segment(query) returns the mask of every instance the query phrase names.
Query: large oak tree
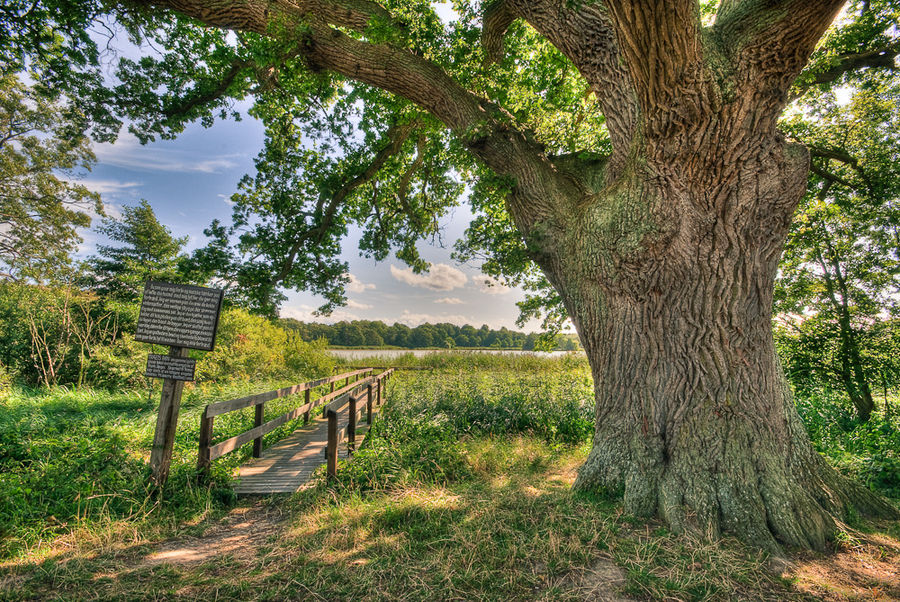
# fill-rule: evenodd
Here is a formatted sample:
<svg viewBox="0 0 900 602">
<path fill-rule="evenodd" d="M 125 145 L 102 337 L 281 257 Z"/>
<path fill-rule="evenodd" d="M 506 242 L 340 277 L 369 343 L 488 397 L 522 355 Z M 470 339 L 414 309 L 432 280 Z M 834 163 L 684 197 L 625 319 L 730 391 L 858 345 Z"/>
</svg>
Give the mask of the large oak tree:
<svg viewBox="0 0 900 602">
<path fill-rule="evenodd" d="M 806 189 L 811 156 L 804 146 L 786 140 L 776 126 L 796 81 L 844 4 L 843 0 L 583 0 L 455 2 L 458 22 L 445 25 L 427 2 L 348 0 L 149 0 L 112 7 L 134 37 L 156 40 L 157 55 L 120 63 L 118 87 L 102 90 L 96 70 L 60 71 L 61 55 L 84 59 L 93 41 L 78 27 L 109 9 L 100 2 L 63 3 L 33 3 L 32 13 L 55 22 L 71 43 L 60 46 L 21 9 L 3 35 L 43 59 L 42 80 L 72 91 L 96 121 L 98 137 L 111 136 L 117 116 L 132 119 L 132 131 L 144 138 L 175 135 L 189 121 L 229 111 L 229 100 L 255 94 L 253 113 L 267 124 L 267 144 L 258 161 L 259 175 L 242 184 L 243 251 L 255 249 L 255 275 L 327 292 L 342 272 L 333 250 L 350 222 L 363 225 L 362 250 L 382 259 L 390 248 L 419 269 L 415 238 L 435 233 L 432 214 L 444 212 L 460 193 L 454 172 L 471 184 L 472 203 L 478 211 L 469 249 L 494 246 L 487 265 L 504 264 L 514 279 L 538 265 L 535 287 L 547 282 L 577 329 L 592 366 L 596 399 L 596 432 L 592 450 L 576 481 L 578 488 L 622 492 L 628 513 L 659 516 L 676 530 L 697 527 L 713 537 L 725 530 L 773 552 L 782 544 L 822 548 L 838 522 L 852 513 L 897 515 L 890 505 L 830 469 L 810 445 L 776 361 L 771 330 L 773 281 L 794 210 Z M 898 46 L 884 22 L 845 53 L 820 53 L 802 85 L 833 82 L 852 69 L 892 69 Z M 859 2 L 847 11 L 851 28 L 890 3 Z M 247 216 L 256 211 L 267 217 L 257 223 Z"/>
</svg>

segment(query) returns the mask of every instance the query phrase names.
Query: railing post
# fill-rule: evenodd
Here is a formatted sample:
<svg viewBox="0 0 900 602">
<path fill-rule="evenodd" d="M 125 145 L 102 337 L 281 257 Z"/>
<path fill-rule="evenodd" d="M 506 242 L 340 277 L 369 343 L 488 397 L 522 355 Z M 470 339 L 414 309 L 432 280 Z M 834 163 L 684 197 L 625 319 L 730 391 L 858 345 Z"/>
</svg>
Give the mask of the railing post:
<svg viewBox="0 0 900 602">
<path fill-rule="evenodd" d="M 304 414 L 304 425 L 308 424 L 310 419 L 310 412 L 311 408 L 309 407 L 311 394 L 311 391 L 308 387 L 305 392 L 305 402 L 307 409 Z"/>
<path fill-rule="evenodd" d="M 331 381 L 330 384 L 330 392 L 334 392 L 335 386 L 334 382 L 336 381 Z"/>
<path fill-rule="evenodd" d="M 327 412 L 328 424 L 328 443 L 325 451 L 327 467 L 327 478 L 334 478 L 336 474 L 337 458 L 338 453 L 337 436 L 337 413 L 333 410 L 329 409 Z"/>
<path fill-rule="evenodd" d="M 212 434 L 214 417 L 207 417 L 207 409 L 205 408 L 201 417 L 199 441 L 199 447 L 197 467 L 201 479 L 207 478 L 211 467 L 210 452 L 210 445 L 212 438 Z"/>
<path fill-rule="evenodd" d="M 349 400 L 348 431 L 348 453 L 355 451 L 356 441 L 357 406 L 358 399 L 355 395 L 350 395 Z"/>
<path fill-rule="evenodd" d="M 367 411 L 367 420 L 366 418 L 367 425 L 371 426 L 372 422 L 372 413 L 373 399 L 372 394 L 373 388 L 370 383 L 367 387 L 367 401 L 366 405 Z"/>
<path fill-rule="evenodd" d="M 264 410 L 264 402 L 256 405 L 255 410 L 255 414 L 254 427 L 258 427 L 263 424 Z M 258 458 L 261 456 L 262 450 L 262 435 L 254 439 L 253 452 L 253 457 Z"/>
</svg>

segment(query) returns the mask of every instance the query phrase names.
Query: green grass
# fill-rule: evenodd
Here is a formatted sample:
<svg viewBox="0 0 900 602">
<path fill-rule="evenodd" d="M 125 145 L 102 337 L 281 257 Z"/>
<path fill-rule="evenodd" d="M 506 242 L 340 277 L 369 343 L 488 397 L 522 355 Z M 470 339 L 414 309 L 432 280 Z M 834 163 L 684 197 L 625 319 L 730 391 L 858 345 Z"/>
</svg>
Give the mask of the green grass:
<svg viewBox="0 0 900 602">
<path fill-rule="evenodd" d="M 0 433 L 26 433 L 15 445 L 2 438 L 0 461 L 32 479 L 31 494 L 47 480 L 55 486 L 14 506 L 12 561 L 0 565 L 0 599 L 367 599 L 576 600 L 610 589 L 640 599 L 705 600 L 767 600 L 810 599 L 793 583 L 769 574 L 765 556 L 730 539 L 713 542 L 668 532 L 660 523 L 627 516 L 615 500 L 572 491 L 571 484 L 588 451 L 592 434 L 593 388 L 586 362 L 576 357 L 491 359 L 487 370 L 463 363 L 475 354 L 460 354 L 441 369 L 401 372 L 389 382 L 388 402 L 361 451 L 339 466 L 338 478 L 327 483 L 320 473 L 314 487 L 289 498 L 248 507 L 249 521 L 274 509 L 288 518 L 278 528 L 232 552 L 185 564 L 152 562 L 153 545 L 169 537 L 215 532 L 225 511 L 250 505 L 230 500 L 229 471 L 249 454 L 249 447 L 216 463 L 211 487 L 201 489 L 192 483 L 199 412 L 208 401 L 239 396 L 242 390 L 193 389 L 185 398 L 172 481 L 159 502 L 147 501 L 144 485 L 155 403 L 144 394 L 121 395 L 58 391 L 42 395 L 21 393 L 5 402 L 0 418 Z M 856 454 L 876 444 L 864 437 L 820 431 L 815 421 L 808 423 L 817 444 L 842 445 L 841 453 Z M 252 411 L 217 424 L 217 440 L 252 424 Z M 890 566 L 900 555 L 888 545 L 871 549 L 865 562 Z M 48 520 L 48 499 L 66 490 L 58 524 Z M 855 535 L 839 545 L 861 554 Z M 878 527 L 897 537 L 896 524 Z M 268 383 L 253 390 L 267 390 L 286 383 Z M 26 459 L 10 465 L 10 452 Z M 817 591 L 833 586 L 823 577 Z M 113 484 L 118 494 L 104 496 Z"/>
<path fill-rule="evenodd" d="M 205 404 L 268 390 L 307 380 L 300 376 L 296 379 L 189 388 L 183 397 L 169 480 L 161 494 L 152 498 L 148 486 L 148 461 L 159 400 L 159 386 L 152 391 L 116 393 L 61 388 L 44 391 L 19 390 L 0 400 L 0 559 L 44 549 L 63 534 L 77 532 L 80 537 L 100 536 L 113 537 L 115 532 L 126 529 L 175 532 L 182 525 L 196 522 L 209 515 L 223 512 L 232 502 L 231 471 L 250 456 L 250 444 L 216 462 L 209 483 L 199 487 L 195 478 L 200 415 Z M 253 408 L 218 417 L 213 431 L 216 442 L 253 427 Z M 270 419 L 302 403 L 302 395 L 266 403 L 266 419 Z M 273 431 L 263 439 L 266 446 L 283 437 L 301 422 L 295 421 Z"/>
<path fill-rule="evenodd" d="M 456 371 L 511 371 L 534 372 L 543 371 L 558 372 L 579 369 L 588 370 L 587 356 L 582 352 L 576 351 L 555 355 L 548 355 L 537 353 L 483 353 L 478 351 L 454 350 L 424 354 L 419 357 L 410 352 L 397 356 L 372 356 L 360 359 L 340 360 L 344 364 L 350 366 L 387 366 L 421 368 Z"/>
<path fill-rule="evenodd" d="M 525 434 L 500 437 L 464 437 L 456 446 L 467 467 L 465 474 L 450 478 L 428 475 L 364 491 L 345 478 L 302 492 L 281 504 L 290 517 L 282 529 L 249 556 L 236 554 L 210 558 L 195 564 L 155 564 L 147 562 L 150 547 L 136 546 L 94 554 L 71 555 L 5 571 L 18 584 L 10 599 L 184 599 L 213 598 L 221 600 L 345 599 L 390 600 L 581 600 L 598 591 L 620 591 L 641 598 L 693 600 L 764 599 L 781 600 L 802 598 L 780 579 L 766 575 L 764 557 L 729 540 L 713 545 L 670 534 L 658 525 L 624 516 L 614 503 L 570 490 L 576 467 L 583 461 L 588 446 L 559 446 Z"/>
</svg>

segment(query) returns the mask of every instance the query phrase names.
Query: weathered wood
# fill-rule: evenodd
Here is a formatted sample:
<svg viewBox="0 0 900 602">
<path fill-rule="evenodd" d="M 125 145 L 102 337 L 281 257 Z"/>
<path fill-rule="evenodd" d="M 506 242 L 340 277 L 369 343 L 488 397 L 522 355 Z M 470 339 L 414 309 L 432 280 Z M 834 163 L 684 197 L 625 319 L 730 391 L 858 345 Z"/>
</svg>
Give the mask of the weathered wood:
<svg viewBox="0 0 900 602">
<path fill-rule="evenodd" d="M 367 387 L 367 391 L 366 414 L 367 416 L 366 421 L 368 425 L 371 425 L 372 419 L 372 410 L 373 398 L 372 394 L 373 388 L 370 383 Z"/>
<path fill-rule="evenodd" d="M 255 406 L 255 410 L 254 427 L 260 427 L 263 423 L 265 403 L 261 403 Z M 253 457 L 258 458 L 261 456 L 262 450 L 262 434 L 260 436 L 254 439 L 253 451 L 252 453 Z"/>
<path fill-rule="evenodd" d="M 209 416 L 216 416 L 263 403 L 276 399 L 308 390 L 327 384 L 331 384 L 331 390 L 334 391 L 334 382 L 347 378 L 349 374 L 361 374 L 370 372 L 373 370 L 369 368 L 351 372 L 287 387 L 273 391 L 256 394 L 236 399 L 214 403 L 208 406 Z"/>
<path fill-rule="evenodd" d="M 260 438 L 269 432 L 282 425 L 301 416 L 308 409 L 305 404 L 261 425 L 230 438 L 210 447 L 210 460 L 216 459 L 236 449 L 246 443 L 257 438 Z"/>
<path fill-rule="evenodd" d="M 154 485 L 162 486 L 167 479 L 171 461 L 184 381 L 168 379 L 164 379 L 162 390 L 161 399 L 150 457 L 151 479 Z M 169 356 L 179 358 L 187 357 L 189 349 L 172 346 L 169 351 Z"/>
<path fill-rule="evenodd" d="M 205 409 L 201 417 L 200 427 L 198 460 L 197 467 L 200 474 L 203 478 L 207 477 L 211 466 L 211 462 L 209 454 L 209 448 L 211 443 L 214 420 L 214 417 L 210 417 Z"/>
<path fill-rule="evenodd" d="M 348 420 L 347 430 L 348 436 L 348 453 L 352 453 L 355 449 L 356 439 L 356 418 L 358 397 L 351 394 L 349 397 Z"/>
<path fill-rule="evenodd" d="M 338 430 L 337 426 L 338 418 L 336 411 L 331 410 L 327 412 L 328 426 L 328 443 L 325 451 L 327 467 L 327 477 L 333 479 L 336 475 L 338 440 Z"/>
<path fill-rule="evenodd" d="M 310 408 L 312 407 L 310 403 L 311 392 L 310 388 L 305 391 L 305 405 L 307 409 L 304 413 L 304 424 L 308 424 L 310 419 Z"/>
</svg>

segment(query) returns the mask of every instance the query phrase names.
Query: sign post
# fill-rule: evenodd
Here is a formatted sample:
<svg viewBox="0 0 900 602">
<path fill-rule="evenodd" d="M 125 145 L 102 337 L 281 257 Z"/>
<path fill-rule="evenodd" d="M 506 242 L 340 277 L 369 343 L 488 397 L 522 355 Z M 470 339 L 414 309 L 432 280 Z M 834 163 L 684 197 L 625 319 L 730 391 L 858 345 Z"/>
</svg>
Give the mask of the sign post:
<svg viewBox="0 0 900 602">
<path fill-rule="evenodd" d="M 170 346 L 169 355 L 149 354 L 146 372 L 147 377 L 163 378 L 162 394 L 150 458 L 151 478 L 154 485 L 161 487 L 167 479 L 174 445 L 174 441 L 184 382 L 194 379 L 195 361 L 187 357 L 188 349 L 213 350 L 223 296 L 223 290 L 196 286 L 148 281 L 145 287 L 135 337 L 137 341 Z"/>
</svg>

